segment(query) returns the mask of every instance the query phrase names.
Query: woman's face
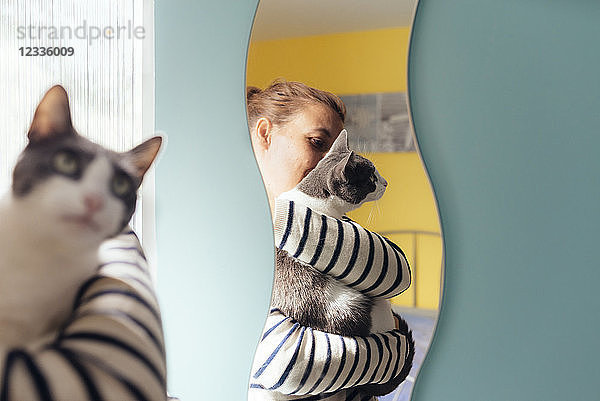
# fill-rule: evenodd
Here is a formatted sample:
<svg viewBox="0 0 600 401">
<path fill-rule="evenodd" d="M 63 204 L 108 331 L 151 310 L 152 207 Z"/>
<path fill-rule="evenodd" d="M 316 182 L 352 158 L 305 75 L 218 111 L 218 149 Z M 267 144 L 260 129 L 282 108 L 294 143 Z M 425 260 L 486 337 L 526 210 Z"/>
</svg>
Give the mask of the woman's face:
<svg viewBox="0 0 600 401">
<path fill-rule="evenodd" d="M 337 113 L 328 106 L 318 103 L 313 103 L 306 106 L 287 123 L 280 126 L 272 126 L 270 137 L 270 143 L 264 148 L 261 169 L 270 202 L 280 194 L 293 188 L 308 174 L 325 155 L 343 128 L 343 124 Z"/>
</svg>

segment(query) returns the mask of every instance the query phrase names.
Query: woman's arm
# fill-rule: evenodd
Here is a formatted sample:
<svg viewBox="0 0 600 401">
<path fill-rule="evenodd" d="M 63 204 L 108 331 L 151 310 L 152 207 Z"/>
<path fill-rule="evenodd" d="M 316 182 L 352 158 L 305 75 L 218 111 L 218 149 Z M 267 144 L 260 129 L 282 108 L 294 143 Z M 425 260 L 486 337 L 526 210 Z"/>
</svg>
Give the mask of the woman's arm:
<svg viewBox="0 0 600 401">
<path fill-rule="evenodd" d="M 348 220 L 340 220 L 316 213 L 307 207 L 293 201 L 277 198 L 275 202 L 274 221 L 275 245 L 297 259 L 324 273 L 329 274 L 343 283 L 369 296 L 390 298 L 404 292 L 410 285 L 410 270 L 406 257 L 399 247 L 380 235 L 366 230 L 356 223 Z"/>
<path fill-rule="evenodd" d="M 118 236 L 105 242 L 100 252 L 101 262 L 97 274 L 83 285 L 77 297 L 73 314 L 57 337 L 22 349 L 0 350 L 0 401 L 39 400 L 166 400 L 166 367 L 161 318 L 147 264 L 136 235 L 131 231 L 126 231 Z"/>
<path fill-rule="evenodd" d="M 395 330 L 362 337 L 343 337 L 300 326 L 297 322 L 285 316 L 275 309 L 269 315 L 264 332 L 255 355 L 250 382 L 250 391 L 259 391 L 270 390 L 290 395 L 323 394 L 366 384 L 385 383 L 400 375 L 403 371 L 405 361 L 413 346 L 407 339 L 406 333 Z"/>
</svg>

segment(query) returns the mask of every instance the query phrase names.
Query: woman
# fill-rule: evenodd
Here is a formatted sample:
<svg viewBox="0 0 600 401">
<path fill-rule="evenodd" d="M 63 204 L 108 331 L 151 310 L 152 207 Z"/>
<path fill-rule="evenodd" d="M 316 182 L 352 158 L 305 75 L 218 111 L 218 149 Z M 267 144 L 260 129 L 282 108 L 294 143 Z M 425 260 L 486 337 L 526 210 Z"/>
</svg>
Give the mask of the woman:
<svg viewBox="0 0 600 401">
<path fill-rule="evenodd" d="M 405 256 L 399 248 L 385 239 L 364 229 L 353 222 L 341 221 L 312 212 L 307 216 L 308 208 L 276 197 L 293 188 L 308 174 L 325 155 L 343 128 L 345 108 L 339 97 L 296 82 L 276 81 L 264 90 L 249 88 L 247 94 L 249 127 L 252 144 L 265 186 L 274 221 L 275 243 L 279 248 L 292 253 L 303 235 L 313 238 L 323 237 L 323 241 L 305 241 L 317 245 L 320 255 L 349 255 L 358 248 L 358 261 L 350 269 L 347 257 L 301 257 L 314 252 L 304 252 L 297 258 L 313 267 L 368 295 L 389 298 L 405 290 L 410 284 L 410 272 Z M 303 327 L 277 310 L 271 310 L 256 353 L 250 383 L 249 398 L 253 400 L 292 399 L 360 400 L 374 399 L 365 395 L 388 393 L 404 379 L 410 370 L 414 348 L 411 336 L 405 324 L 399 322 L 400 329 L 363 337 L 343 337 Z M 354 232 L 354 240 L 343 241 L 337 252 L 332 249 L 340 245 L 326 238 L 337 238 L 340 230 L 344 232 L 344 238 L 352 238 Z M 380 239 L 371 242 L 367 238 Z"/>
</svg>

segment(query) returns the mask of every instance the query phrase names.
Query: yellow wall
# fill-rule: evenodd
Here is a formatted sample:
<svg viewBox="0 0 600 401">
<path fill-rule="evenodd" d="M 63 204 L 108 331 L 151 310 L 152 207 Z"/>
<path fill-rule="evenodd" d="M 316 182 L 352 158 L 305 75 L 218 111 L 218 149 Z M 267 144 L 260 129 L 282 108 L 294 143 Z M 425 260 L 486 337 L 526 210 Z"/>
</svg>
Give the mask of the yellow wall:
<svg viewBox="0 0 600 401">
<path fill-rule="evenodd" d="M 284 78 L 290 81 L 300 81 L 317 88 L 341 95 L 348 94 L 390 92 L 406 92 L 406 72 L 409 29 L 404 27 L 369 31 L 312 36 L 288 39 L 250 42 L 247 70 L 247 84 L 263 88 L 276 78 Z"/>
<path fill-rule="evenodd" d="M 307 84 L 339 95 L 406 91 L 406 69 L 409 28 L 393 28 L 371 31 L 312 36 L 288 39 L 250 42 L 247 71 L 247 84 L 263 88 L 276 78 L 303 82 Z M 399 234 L 390 232 L 406 230 L 439 233 L 440 229 L 434 198 L 418 155 L 414 153 L 379 153 L 364 155 L 374 162 L 380 172 L 390 183 L 383 198 L 379 202 L 367 204 L 349 216 L 366 227 L 387 236 L 404 250 L 411 265 L 413 280 L 411 288 L 392 301 L 398 305 L 432 309 L 438 309 L 441 279 L 442 245 L 440 236 L 425 234 Z"/>
</svg>

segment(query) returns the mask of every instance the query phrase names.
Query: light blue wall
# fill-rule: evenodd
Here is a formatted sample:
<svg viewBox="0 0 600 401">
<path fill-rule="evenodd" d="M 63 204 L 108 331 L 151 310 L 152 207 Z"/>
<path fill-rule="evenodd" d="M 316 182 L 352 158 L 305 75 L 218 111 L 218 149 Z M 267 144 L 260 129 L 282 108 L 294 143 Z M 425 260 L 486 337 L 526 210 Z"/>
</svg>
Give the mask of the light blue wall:
<svg viewBox="0 0 600 401">
<path fill-rule="evenodd" d="M 418 137 L 439 200 L 446 243 L 446 285 L 439 331 L 416 387 L 415 401 L 597 400 L 599 315 L 600 303 L 595 284 L 600 282 L 600 264 L 596 259 L 599 219 L 600 165 L 597 155 L 600 144 L 600 50 L 600 3 L 596 1 L 422 0 L 416 25 L 410 67 L 411 100 Z M 268 303 L 272 270 L 271 235 L 266 200 L 250 150 L 244 111 L 244 69 L 246 45 L 256 1 L 156 0 L 156 69 L 157 128 L 167 132 L 170 141 L 157 169 L 159 293 L 166 327 L 171 392 L 187 400 L 243 400 L 251 358 Z"/>
<path fill-rule="evenodd" d="M 600 212 L 600 1 L 486 0 L 422 1 L 419 8 L 409 65 L 411 99 L 418 139 L 438 197 L 446 246 L 446 279 L 442 313 L 434 345 L 416 386 L 415 401 L 482 400 L 488 401 L 537 400 L 598 400 L 600 308 L 600 263 L 597 256 Z"/>
<path fill-rule="evenodd" d="M 244 93 L 245 55 L 256 1 L 238 1 L 156 0 L 156 127 L 168 134 L 168 143 L 156 171 L 157 211 L 158 288 L 166 333 L 170 391 L 185 401 L 224 400 L 244 400 L 253 352 L 263 326 L 269 300 L 273 266 L 272 235 L 266 198 L 250 146 L 246 122 Z"/>
</svg>

